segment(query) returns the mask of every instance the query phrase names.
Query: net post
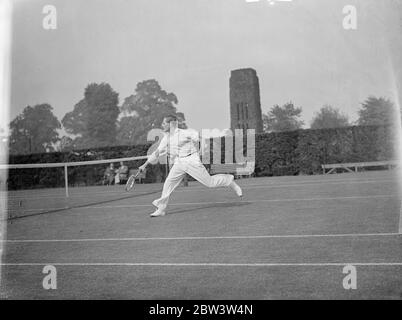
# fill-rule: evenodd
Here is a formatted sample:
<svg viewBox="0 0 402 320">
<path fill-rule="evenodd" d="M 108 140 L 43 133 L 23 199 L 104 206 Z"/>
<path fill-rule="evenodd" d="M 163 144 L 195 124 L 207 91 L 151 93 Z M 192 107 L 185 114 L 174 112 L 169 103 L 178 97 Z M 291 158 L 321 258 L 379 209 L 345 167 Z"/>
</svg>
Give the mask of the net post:
<svg viewBox="0 0 402 320">
<path fill-rule="evenodd" d="M 65 191 L 67 199 L 69 197 L 68 186 L 68 166 L 66 165 L 64 165 L 64 169 L 65 183 Z"/>
</svg>

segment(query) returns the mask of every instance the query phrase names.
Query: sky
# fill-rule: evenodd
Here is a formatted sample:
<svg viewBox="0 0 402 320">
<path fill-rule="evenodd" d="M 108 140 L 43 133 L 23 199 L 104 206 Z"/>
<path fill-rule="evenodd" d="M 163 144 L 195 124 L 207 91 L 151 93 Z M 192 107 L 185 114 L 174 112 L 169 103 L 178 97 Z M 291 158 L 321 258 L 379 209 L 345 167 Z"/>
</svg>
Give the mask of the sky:
<svg viewBox="0 0 402 320">
<path fill-rule="evenodd" d="M 119 95 L 120 104 L 133 93 L 137 83 L 149 79 L 156 79 L 165 91 L 176 93 L 179 101 L 177 109 L 185 114 L 188 126 L 197 129 L 224 129 L 230 127 L 229 104 L 229 79 L 231 70 L 250 67 L 255 69 L 260 80 L 261 106 L 264 113 L 277 104 L 282 105 L 289 101 L 303 108 L 302 116 L 307 128 L 315 113 L 323 106 L 328 104 L 338 108 L 352 120 L 356 120 L 360 105 L 369 95 L 382 96 L 395 100 L 395 70 L 402 69 L 395 52 L 401 52 L 400 27 L 396 10 L 398 0 L 299 0 L 271 5 L 266 0 L 250 3 L 243 0 L 15 0 L 13 9 L 10 119 L 14 118 L 28 105 L 50 103 L 60 121 L 83 96 L 85 87 L 90 83 L 108 82 Z M 54 5 L 57 11 L 57 29 L 45 30 L 42 26 L 44 5 Z M 345 30 L 342 25 L 345 15 L 342 11 L 345 5 L 354 5 L 357 11 L 357 30 Z"/>
</svg>

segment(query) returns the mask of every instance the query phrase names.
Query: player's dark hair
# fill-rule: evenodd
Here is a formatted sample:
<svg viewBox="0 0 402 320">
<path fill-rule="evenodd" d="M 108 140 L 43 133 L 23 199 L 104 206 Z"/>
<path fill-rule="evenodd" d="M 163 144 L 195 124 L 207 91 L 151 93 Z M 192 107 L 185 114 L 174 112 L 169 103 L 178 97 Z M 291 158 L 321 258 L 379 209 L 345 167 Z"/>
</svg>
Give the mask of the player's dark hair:
<svg viewBox="0 0 402 320">
<path fill-rule="evenodd" d="M 169 115 L 163 118 L 166 119 L 166 122 L 169 123 L 172 121 L 178 122 L 178 118 L 174 115 Z"/>
</svg>

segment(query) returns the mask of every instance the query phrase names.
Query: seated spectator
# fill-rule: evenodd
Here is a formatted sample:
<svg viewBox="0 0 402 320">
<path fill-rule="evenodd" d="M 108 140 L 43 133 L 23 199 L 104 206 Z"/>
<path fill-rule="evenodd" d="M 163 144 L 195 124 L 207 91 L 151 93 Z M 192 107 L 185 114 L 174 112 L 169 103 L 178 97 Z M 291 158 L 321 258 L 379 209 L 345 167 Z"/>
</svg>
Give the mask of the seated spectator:
<svg viewBox="0 0 402 320">
<path fill-rule="evenodd" d="M 106 168 L 104 175 L 104 179 L 103 184 L 112 185 L 114 184 L 115 178 L 115 171 L 113 163 L 111 163 L 109 167 Z"/>
<path fill-rule="evenodd" d="M 128 178 L 128 174 L 129 170 L 127 166 L 125 166 L 123 162 L 120 162 L 120 166 L 118 170 L 117 169 L 117 173 L 116 177 L 118 177 L 118 182 L 116 183 L 126 183 Z"/>
</svg>

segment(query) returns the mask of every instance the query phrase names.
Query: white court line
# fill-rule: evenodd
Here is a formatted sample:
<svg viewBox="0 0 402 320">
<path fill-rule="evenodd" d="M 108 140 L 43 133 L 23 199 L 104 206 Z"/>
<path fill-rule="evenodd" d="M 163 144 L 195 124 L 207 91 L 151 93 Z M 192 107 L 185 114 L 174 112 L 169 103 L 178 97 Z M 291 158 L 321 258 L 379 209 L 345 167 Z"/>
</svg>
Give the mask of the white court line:
<svg viewBox="0 0 402 320">
<path fill-rule="evenodd" d="M 361 196 L 339 197 L 331 197 L 309 198 L 280 199 L 270 199 L 250 200 L 246 199 L 236 201 L 239 203 L 256 203 L 261 202 L 265 203 L 276 202 L 287 202 L 310 201 L 349 200 L 364 199 L 387 198 L 399 197 L 398 193 L 393 195 L 377 195 Z M 21 211 L 26 212 L 46 213 L 46 211 L 61 210 L 73 210 L 92 209 L 115 208 L 124 208 L 147 207 L 154 207 L 151 203 L 147 204 L 138 204 L 116 205 L 93 206 L 93 205 L 74 207 L 69 208 L 69 207 L 47 208 L 27 209 Z M 170 203 L 169 206 L 197 205 L 214 204 L 233 204 L 233 201 L 219 201 L 215 202 L 192 202 Z M 9 212 L 13 210 L 8 209 Z"/>
<path fill-rule="evenodd" d="M 128 263 L 119 262 L 111 263 L 68 263 L 48 262 L 43 263 L 1 263 L 0 266 L 43 266 L 47 265 L 58 266 L 114 266 L 112 267 L 121 266 L 159 266 L 188 267 L 310 267 L 333 266 L 344 266 L 348 265 L 359 266 L 402 266 L 402 262 L 361 262 L 317 263 Z"/>
<path fill-rule="evenodd" d="M 335 238 L 350 237 L 354 238 L 359 237 L 378 237 L 401 236 L 399 233 L 366 233 L 364 234 L 328 234 L 306 235 L 272 235 L 250 236 L 209 236 L 187 237 L 145 237 L 123 238 L 96 238 L 66 239 L 18 239 L 0 240 L 0 242 L 15 243 L 57 242 L 103 242 L 126 241 L 166 241 L 171 240 L 175 241 L 188 240 L 223 240 L 228 239 L 232 240 L 241 239 L 270 239 L 283 238 L 285 239 L 294 238 L 298 239 L 303 238 Z"/>
<path fill-rule="evenodd" d="M 353 180 L 331 181 L 310 182 L 310 181 L 299 182 L 290 184 L 256 184 L 242 185 L 241 187 L 244 189 L 257 189 L 274 188 L 301 187 L 317 185 L 324 185 L 350 184 L 360 184 L 377 183 L 390 182 L 394 182 L 397 180 L 386 179 L 388 180 Z M 45 198 L 50 198 L 54 199 L 65 198 L 65 195 L 42 195 L 27 197 L 22 196 L 24 195 L 16 195 L 14 196 L 9 196 L 8 199 L 9 201 L 22 199 L 23 200 Z M 71 194 L 70 197 L 73 198 L 78 198 L 87 197 L 90 195 L 113 195 L 122 194 L 122 190 L 116 191 L 108 192 L 104 191 L 100 192 L 84 193 Z M 180 189 L 180 192 L 208 191 L 209 189 L 202 186 L 191 186 L 190 189 Z M 145 192 L 157 192 L 161 190 L 157 189 L 155 190 L 149 190 Z"/>
<path fill-rule="evenodd" d="M 400 195 L 373 195 L 369 196 L 362 196 L 340 197 L 305 198 L 283 199 L 270 199 L 250 200 L 246 199 L 236 201 L 240 203 L 245 203 L 249 202 L 254 203 L 262 202 L 266 203 L 275 202 L 286 202 L 309 201 L 314 201 L 333 200 L 362 199 L 383 198 L 387 198 L 396 197 Z M 194 202 L 170 203 L 169 206 L 197 205 L 214 204 L 233 204 L 233 201 L 220 201 L 216 202 Z M 151 204 L 134 204 L 132 205 L 128 205 L 106 206 L 94 206 L 82 207 L 88 209 L 115 208 L 125 208 L 151 206 Z"/>
<path fill-rule="evenodd" d="M 346 184 L 344 183 L 351 184 L 365 184 L 374 183 L 391 182 L 395 182 L 395 180 L 373 180 L 371 181 L 364 181 L 332 182 L 328 182 L 306 183 L 302 183 L 304 184 L 299 183 L 295 184 L 273 185 L 262 185 L 264 184 L 248 185 L 242 186 L 243 189 L 257 189 L 272 188 L 293 187 L 304 187 L 314 185 L 331 185 Z M 188 191 L 192 191 L 190 190 L 185 190 Z"/>
</svg>

